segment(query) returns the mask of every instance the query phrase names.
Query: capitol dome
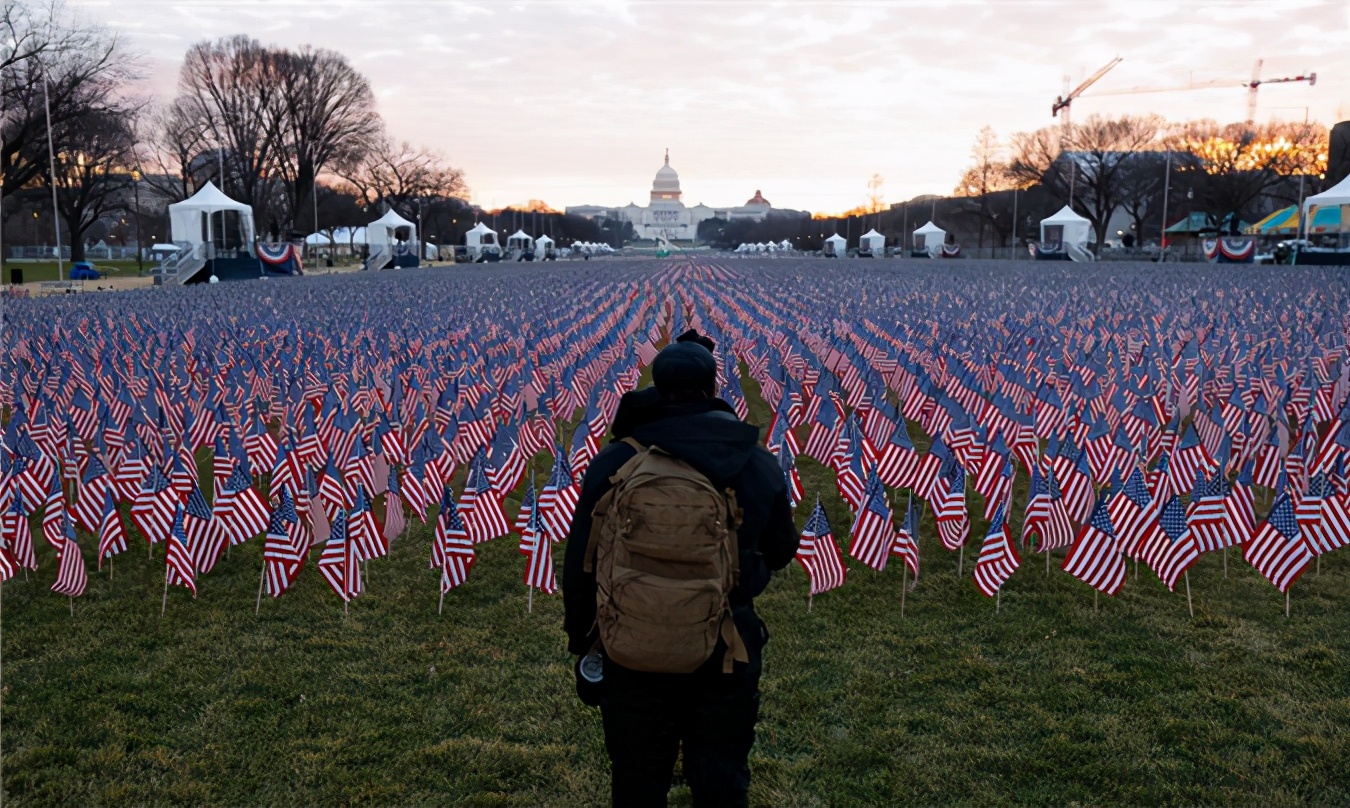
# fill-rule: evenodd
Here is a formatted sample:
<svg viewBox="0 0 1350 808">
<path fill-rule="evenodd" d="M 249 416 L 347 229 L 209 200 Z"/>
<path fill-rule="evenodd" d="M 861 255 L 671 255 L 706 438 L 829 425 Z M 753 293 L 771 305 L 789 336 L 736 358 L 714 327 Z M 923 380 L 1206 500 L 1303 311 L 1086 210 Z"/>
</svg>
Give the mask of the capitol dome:
<svg viewBox="0 0 1350 808">
<path fill-rule="evenodd" d="M 657 171 L 652 185 L 651 196 L 652 201 L 678 202 L 681 197 L 681 190 L 677 172 L 669 165 L 669 155 L 667 149 L 664 165 Z"/>
<path fill-rule="evenodd" d="M 768 208 L 772 205 L 762 196 L 761 191 L 757 189 L 755 192 L 754 196 L 745 202 L 745 207 L 764 207 Z"/>
</svg>

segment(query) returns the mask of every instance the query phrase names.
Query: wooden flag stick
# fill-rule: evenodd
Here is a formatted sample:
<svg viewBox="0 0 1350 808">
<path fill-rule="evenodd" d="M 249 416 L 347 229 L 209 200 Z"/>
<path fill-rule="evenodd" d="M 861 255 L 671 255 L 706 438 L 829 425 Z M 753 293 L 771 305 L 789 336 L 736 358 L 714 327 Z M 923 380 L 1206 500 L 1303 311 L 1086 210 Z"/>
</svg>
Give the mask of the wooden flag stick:
<svg viewBox="0 0 1350 808">
<path fill-rule="evenodd" d="M 262 569 L 260 572 L 260 577 L 255 606 L 255 616 L 260 615 L 260 606 L 264 588 L 266 564 L 265 560 Z"/>
<path fill-rule="evenodd" d="M 74 606 L 74 602 L 73 597 L 68 597 L 70 608 L 70 614 L 72 618 L 75 616 Z"/>
<path fill-rule="evenodd" d="M 161 618 L 164 617 L 167 604 L 168 578 L 167 570 L 166 568 L 161 608 Z"/>
<path fill-rule="evenodd" d="M 964 542 L 959 546 L 958 565 L 958 578 L 963 577 Z"/>
<path fill-rule="evenodd" d="M 153 560 L 153 542 L 148 541 L 148 559 Z"/>
<path fill-rule="evenodd" d="M 532 613 L 532 607 L 533 595 L 534 587 L 527 585 L 527 589 L 528 593 L 527 598 L 527 613 Z"/>
<path fill-rule="evenodd" d="M 996 614 L 1001 610 L 1001 588 L 998 590 L 996 590 Z"/>
<path fill-rule="evenodd" d="M 1099 592 L 1100 591 L 1094 588 L 1094 613 L 1097 613 L 1098 609 Z"/>
<path fill-rule="evenodd" d="M 1189 583 L 1188 571 L 1184 573 L 1184 577 L 1189 615 L 1194 620 L 1193 604 L 1192 601 L 1191 589 Z"/>
<path fill-rule="evenodd" d="M 908 565 L 904 564 L 902 567 L 902 582 L 901 605 L 901 617 L 904 618 L 905 609 L 907 586 L 907 579 Z"/>
<path fill-rule="evenodd" d="M 813 603 L 813 595 L 809 594 L 808 597 L 808 612 L 812 611 Z"/>
<path fill-rule="evenodd" d="M 1050 575 L 1050 551 L 1048 548 L 1045 552 L 1046 566 L 1046 574 L 1048 578 Z"/>
<path fill-rule="evenodd" d="M 443 589 L 440 593 L 438 608 L 438 616 L 442 614 L 443 612 L 444 595 L 445 593 Z"/>
<path fill-rule="evenodd" d="M 344 618 L 349 615 L 349 600 L 344 600 Z"/>
<path fill-rule="evenodd" d="M 1285 617 L 1288 618 L 1290 613 L 1290 594 L 1289 590 L 1286 590 L 1285 595 L 1286 595 L 1285 610 Z"/>
</svg>

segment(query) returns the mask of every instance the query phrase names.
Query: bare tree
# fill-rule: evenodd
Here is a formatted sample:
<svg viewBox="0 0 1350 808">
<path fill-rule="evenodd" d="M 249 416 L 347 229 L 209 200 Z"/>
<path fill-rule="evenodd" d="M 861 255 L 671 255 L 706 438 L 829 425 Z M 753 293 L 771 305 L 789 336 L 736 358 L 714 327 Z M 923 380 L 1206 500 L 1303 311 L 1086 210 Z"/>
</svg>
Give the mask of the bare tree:
<svg viewBox="0 0 1350 808">
<path fill-rule="evenodd" d="M 979 226 L 978 244 L 981 248 L 984 244 L 985 227 L 989 226 L 1000 244 L 1005 243 L 1006 237 L 1013 232 L 1013 224 L 1006 194 L 1001 193 L 1018 188 L 1018 182 L 1003 154 L 1004 148 L 992 127 L 987 125 L 978 132 L 971 151 L 972 164 L 963 175 L 954 192 L 954 196 L 967 198 L 969 202 L 960 209 L 962 214 L 975 220 Z"/>
<path fill-rule="evenodd" d="M 103 217 L 127 208 L 132 168 L 135 163 L 135 139 L 130 121 L 134 112 L 127 110 L 98 110 L 67 121 L 57 133 L 58 148 L 54 167 L 57 207 L 68 228 L 72 261 L 84 260 L 85 254 L 84 234 Z M 44 183 L 50 185 L 49 173 L 40 175 Z"/>
<path fill-rule="evenodd" d="M 463 196 L 467 191 L 462 171 L 449 166 L 439 154 L 422 149 L 416 149 L 406 142 L 396 145 L 391 141 L 385 141 L 372 150 L 357 164 L 337 169 L 338 174 L 351 185 L 352 189 L 370 210 L 377 211 L 387 206 L 406 216 L 415 216 L 417 205 Z"/>
<path fill-rule="evenodd" d="M 155 110 L 146 117 L 147 125 L 144 137 L 138 137 L 138 168 L 144 182 L 162 197 L 170 202 L 183 201 L 208 179 L 216 177 L 213 158 L 202 159 L 204 155 L 211 155 L 214 150 L 209 140 L 209 134 L 193 116 L 185 99 L 180 97 L 167 106 Z"/>
<path fill-rule="evenodd" d="M 237 35 L 210 42 L 200 42 L 190 48 L 184 58 L 179 77 L 179 96 L 174 105 L 182 115 L 184 124 L 196 127 L 200 140 L 218 150 L 218 161 L 224 168 L 220 184 L 223 190 L 243 202 L 255 206 L 255 216 L 269 201 L 268 177 L 279 142 L 283 108 L 280 88 L 277 81 L 276 54 L 247 36 Z"/>
<path fill-rule="evenodd" d="M 1240 219 L 1252 202 L 1288 177 L 1300 174 L 1316 175 L 1326 170 L 1328 130 L 1319 124 L 1274 123 L 1255 127 L 1245 124 L 1221 125 L 1209 119 L 1183 124 L 1174 135 L 1173 144 L 1190 157 L 1199 168 L 1198 194 L 1203 205 L 1210 210 L 1214 226 L 1222 228 L 1226 224 L 1231 232 L 1237 233 Z"/>
<path fill-rule="evenodd" d="M 289 205 L 292 227 L 297 227 L 302 211 L 318 214 L 313 194 L 317 176 L 332 165 L 358 163 L 372 150 L 382 133 L 382 125 L 368 81 L 337 52 L 307 48 L 279 53 L 274 59 L 280 86 L 282 148 L 275 153 L 277 166 L 289 185 Z"/>
<path fill-rule="evenodd" d="M 1030 183 L 1041 182 L 1056 198 L 1066 200 L 1092 223 L 1098 249 L 1104 243 L 1111 214 L 1121 205 L 1123 177 L 1130 153 L 1157 148 L 1164 121 L 1158 116 L 1124 116 L 1116 119 L 1093 114 L 1082 123 L 1063 128 L 1050 128 L 1014 135 L 1010 170 L 1017 181 Z"/>
<path fill-rule="evenodd" d="M 0 13 L 0 32 L 14 44 L 1 50 L 5 55 L 0 66 L 0 181 L 7 190 L 21 188 L 32 182 L 48 165 L 46 105 L 49 99 L 52 128 L 56 132 L 73 119 L 102 111 L 112 111 L 122 108 L 122 89 L 135 75 L 133 58 L 107 29 L 68 18 L 60 4 L 54 2 L 35 10 L 31 5 L 6 0 Z"/>
</svg>

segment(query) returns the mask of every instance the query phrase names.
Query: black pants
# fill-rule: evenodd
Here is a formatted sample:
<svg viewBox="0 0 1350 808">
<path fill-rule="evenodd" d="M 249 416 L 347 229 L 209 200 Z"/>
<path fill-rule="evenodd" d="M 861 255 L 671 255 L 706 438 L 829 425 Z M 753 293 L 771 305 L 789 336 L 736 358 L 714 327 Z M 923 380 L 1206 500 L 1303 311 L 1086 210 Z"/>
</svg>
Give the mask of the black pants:
<svg viewBox="0 0 1350 808">
<path fill-rule="evenodd" d="M 607 660 L 605 670 L 606 688 L 601 703 L 607 750 L 611 761 L 613 805 L 618 806 L 665 806 L 677 757 L 683 747 L 683 772 L 696 806 L 747 806 L 750 777 L 748 759 L 753 742 L 759 702 L 759 665 L 736 664 L 734 673 L 721 674 L 721 654 L 715 654 L 709 665 L 692 674 L 652 674 L 626 670 Z"/>
</svg>

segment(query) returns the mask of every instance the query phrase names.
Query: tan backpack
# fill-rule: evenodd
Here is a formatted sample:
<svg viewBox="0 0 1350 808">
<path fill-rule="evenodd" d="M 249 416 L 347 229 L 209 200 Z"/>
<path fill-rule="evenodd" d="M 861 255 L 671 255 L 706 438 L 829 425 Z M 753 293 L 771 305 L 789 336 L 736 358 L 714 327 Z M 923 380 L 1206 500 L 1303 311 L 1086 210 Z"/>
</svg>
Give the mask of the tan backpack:
<svg viewBox="0 0 1350 808">
<path fill-rule="evenodd" d="M 732 620 L 728 594 L 738 581 L 739 561 L 736 527 L 741 515 L 732 491 L 719 492 L 703 474 L 657 447 L 647 448 L 631 438 L 624 441 L 638 451 L 611 479 L 613 486 L 595 506 L 585 568 L 595 571 L 597 584 L 597 620 L 600 642 L 609 658 L 625 668 L 644 672 L 687 673 L 696 670 L 712 656 L 719 638 L 727 642 L 722 671 L 731 673 L 733 661 L 748 661 L 746 650 Z"/>
</svg>

